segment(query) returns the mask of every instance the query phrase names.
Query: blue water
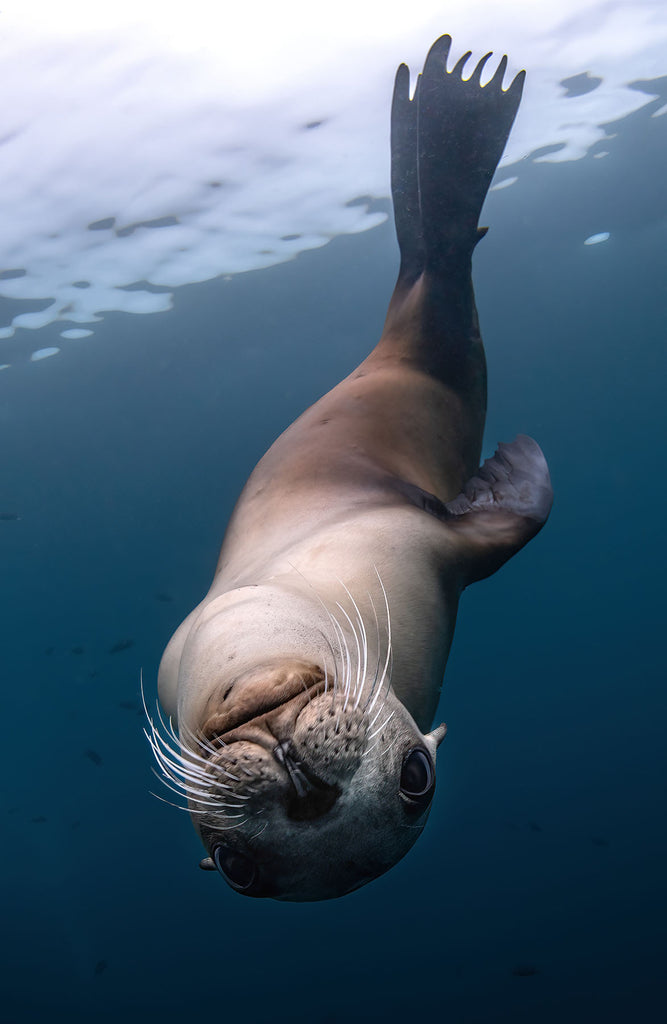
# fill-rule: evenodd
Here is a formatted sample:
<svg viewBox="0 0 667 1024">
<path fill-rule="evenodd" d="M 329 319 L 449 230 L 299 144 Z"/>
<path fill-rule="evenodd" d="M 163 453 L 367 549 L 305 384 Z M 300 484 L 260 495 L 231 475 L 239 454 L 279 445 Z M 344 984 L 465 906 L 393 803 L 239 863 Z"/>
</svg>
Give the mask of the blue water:
<svg viewBox="0 0 667 1024">
<path fill-rule="evenodd" d="M 109 314 L 89 342 L 71 344 L 57 357 L 34 365 L 25 333 L 2 345 L 3 360 L 14 364 L 0 379 L 0 510 L 3 731 L 3 1017 L 13 1022 L 316 1022 L 443 1020 L 453 1024 L 663 1021 L 667 849 L 664 638 L 665 376 L 666 117 L 650 118 L 658 100 L 618 124 L 606 158 L 563 164 L 520 164 L 518 185 L 490 196 L 483 219 L 492 229 L 475 254 L 475 285 L 490 368 L 486 454 L 521 431 L 537 437 L 549 461 L 557 499 L 545 530 L 500 572 L 464 595 L 440 709 L 450 731 L 439 755 L 439 786 L 428 828 L 409 856 L 387 875 L 342 900 L 297 906 L 242 898 L 196 866 L 202 853 L 187 816 L 158 802 L 139 710 L 139 672 L 153 695 L 160 653 L 176 626 L 208 588 L 226 520 L 247 474 L 278 432 L 365 356 L 379 335 L 398 263 L 391 224 L 304 255 L 289 265 L 179 290 L 173 312 L 149 317 Z M 610 241 L 584 248 L 583 239 L 604 230 Z M 56 330 L 44 329 L 38 347 L 58 344 Z"/>
</svg>

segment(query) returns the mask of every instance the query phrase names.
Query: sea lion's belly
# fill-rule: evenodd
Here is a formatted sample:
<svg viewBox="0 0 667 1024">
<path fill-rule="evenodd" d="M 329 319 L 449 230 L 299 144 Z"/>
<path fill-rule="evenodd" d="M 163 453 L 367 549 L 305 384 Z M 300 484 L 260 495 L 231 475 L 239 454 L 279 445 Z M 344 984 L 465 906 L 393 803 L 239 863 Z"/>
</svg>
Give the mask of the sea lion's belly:
<svg viewBox="0 0 667 1024">
<path fill-rule="evenodd" d="M 478 464 L 484 417 L 440 381 L 397 360 L 368 359 L 351 375 L 311 407 L 280 436 L 254 469 L 239 499 L 227 529 L 216 572 L 226 586 L 247 584 L 273 557 L 324 531 L 332 537 L 340 526 L 368 511 L 401 507 L 410 504 L 404 484 L 433 495 L 443 503 L 455 496 Z"/>
</svg>

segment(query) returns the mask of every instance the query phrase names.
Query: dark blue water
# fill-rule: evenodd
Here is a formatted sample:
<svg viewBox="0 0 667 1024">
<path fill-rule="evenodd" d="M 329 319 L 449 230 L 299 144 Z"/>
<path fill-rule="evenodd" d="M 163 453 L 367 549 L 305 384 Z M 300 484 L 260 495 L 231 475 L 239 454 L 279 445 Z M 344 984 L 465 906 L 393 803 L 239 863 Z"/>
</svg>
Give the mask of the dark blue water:
<svg viewBox="0 0 667 1024">
<path fill-rule="evenodd" d="M 609 157 L 556 165 L 521 163 L 519 184 L 490 197 L 484 218 L 493 228 L 476 253 L 475 282 L 491 377 L 486 453 L 521 431 L 537 437 L 550 463 L 557 501 L 545 531 L 499 573 L 465 593 L 440 711 L 450 730 L 439 756 L 439 787 L 429 825 L 416 847 L 393 871 L 355 894 L 327 904 L 293 905 L 245 899 L 196 866 L 202 853 L 187 816 L 156 801 L 139 706 L 139 671 L 153 694 L 158 661 L 171 632 L 208 588 L 227 516 L 247 475 L 268 444 L 302 410 L 362 359 L 379 336 L 398 261 L 392 227 L 337 241 L 286 266 L 179 290 L 174 312 L 148 317 L 109 314 L 89 342 L 69 344 L 57 358 L 31 365 L 29 351 L 59 342 L 54 328 L 3 343 L 2 360 L 15 364 L 0 378 L 0 512 L 21 517 L 0 519 L 4 787 L 2 1009 L 9 1021 L 137 1021 L 350 1022 L 436 1019 L 458 1024 L 658 1021 L 664 1019 L 666 807 L 665 680 L 665 283 L 667 118 L 650 118 L 660 100 L 617 125 Z M 584 248 L 584 237 L 610 230 L 608 243 Z"/>
</svg>

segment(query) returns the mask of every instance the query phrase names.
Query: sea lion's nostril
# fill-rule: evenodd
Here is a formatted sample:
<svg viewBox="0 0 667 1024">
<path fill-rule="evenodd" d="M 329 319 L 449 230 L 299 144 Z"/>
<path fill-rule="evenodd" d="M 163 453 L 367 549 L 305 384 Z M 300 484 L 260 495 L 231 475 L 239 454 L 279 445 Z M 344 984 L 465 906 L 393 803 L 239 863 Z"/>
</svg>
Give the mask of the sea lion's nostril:
<svg viewBox="0 0 667 1024">
<path fill-rule="evenodd" d="M 333 807 L 341 791 L 339 786 L 325 783 L 306 768 L 290 751 L 290 744 L 286 742 L 277 745 L 273 750 L 274 757 L 287 773 L 293 790 L 287 802 L 287 816 L 294 820 L 310 820 L 323 816 Z"/>
<path fill-rule="evenodd" d="M 298 798 L 305 798 L 314 787 L 312 783 L 307 777 L 301 769 L 301 763 L 293 758 L 289 752 L 289 744 L 285 742 L 277 745 L 274 749 L 273 754 L 276 759 L 286 770 L 290 780 Z"/>
</svg>

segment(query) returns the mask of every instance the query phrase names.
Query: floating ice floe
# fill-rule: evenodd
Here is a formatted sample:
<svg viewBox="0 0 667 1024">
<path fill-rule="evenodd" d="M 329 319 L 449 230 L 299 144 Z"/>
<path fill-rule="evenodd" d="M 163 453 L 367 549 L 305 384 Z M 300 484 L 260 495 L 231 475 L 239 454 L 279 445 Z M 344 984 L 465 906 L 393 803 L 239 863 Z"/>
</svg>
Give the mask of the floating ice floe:
<svg viewBox="0 0 667 1024">
<path fill-rule="evenodd" d="M 610 238 L 610 232 L 601 232 L 592 235 L 585 239 L 583 245 L 589 246 L 596 245 L 606 241 Z"/>
<path fill-rule="evenodd" d="M 453 35 L 450 69 L 467 46 L 474 50 L 465 72 L 489 49 L 510 55 L 505 84 L 524 66 L 528 72 L 523 102 L 501 167 L 548 147 L 541 160 L 562 161 L 580 158 L 607 136 L 604 125 L 634 111 L 653 98 L 628 83 L 665 74 L 667 46 L 667 8 L 654 0 L 450 0 L 424 0 L 410 6 L 396 0 L 340 0 L 324 14 L 311 0 L 256 0 L 251 4 L 215 4 L 208 0 L 191 0 L 185 5 L 153 0 L 116 0 L 112 6 L 70 0 L 3 0 L 1 45 L 4 95 L 12 98 L 0 107 L 0 223 L 0 295 L 11 300 L 15 315 L 0 328 L 0 337 L 53 324 L 87 325 L 109 312 L 156 313 L 171 308 L 171 290 L 181 285 L 270 266 L 327 243 L 333 236 L 367 230 L 386 219 L 371 200 L 389 197 L 389 106 L 396 65 L 408 62 L 414 83 L 430 44 L 445 30 Z M 50 300 L 46 310 L 15 312 L 19 300 Z M 482 82 L 490 80 L 498 64 L 494 57 L 484 69 Z"/>
<path fill-rule="evenodd" d="M 496 184 L 492 185 L 489 191 L 497 191 L 502 190 L 513 185 L 519 180 L 517 176 L 512 176 L 502 180 Z"/>
<path fill-rule="evenodd" d="M 85 329 L 68 329 L 60 332 L 60 336 L 67 339 L 81 339 L 92 335 L 93 331 Z"/>
<path fill-rule="evenodd" d="M 30 355 L 30 360 L 34 362 L 40 361 L 60 353 L 60 348 L 56 347 L 46 347 L 35 351 Z"/>
</svg>

